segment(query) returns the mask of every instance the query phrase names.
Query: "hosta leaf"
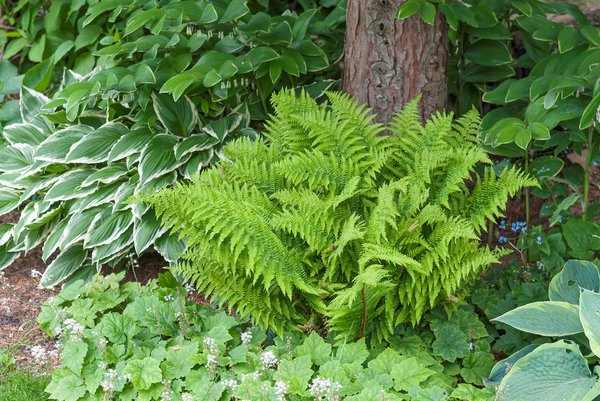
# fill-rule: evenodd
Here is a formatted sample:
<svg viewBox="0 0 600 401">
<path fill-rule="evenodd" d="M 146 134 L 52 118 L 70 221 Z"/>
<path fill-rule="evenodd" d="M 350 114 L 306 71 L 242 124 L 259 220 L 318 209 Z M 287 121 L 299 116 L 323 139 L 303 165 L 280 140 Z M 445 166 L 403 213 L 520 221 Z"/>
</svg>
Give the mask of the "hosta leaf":
<svg viewBox="0 0 600 401">
<path fill-rule="evenodd" d="M 176 169 L 178 165 L 175 155 L 174 149 L 177 144 L 177 139 L 171 135 L 161 134 L 154 137 L 147 145 L 144 149 L 141 155 L 141 159 L 139 166 L 140 182 L 143 186 L 146 182 L 164 175 Z"/>
<path fill-rule="evenodd" d="M 141 153 L 147 143 L 153 138 L 154 134 L 147 128 L 143 127 L 134 130 L 124 135 L 115 143 L 108 156 L 108 163 L 112 163 L 114 161 L 120 160 L 137 153 Z"/>
<path fill-rule="evenodd" d="M 95 172 L 90 175 L 82 182 L 81 186 L 84 187 L 98 183 L 105 184 L 109 184 L 113 183 L 117 181 L 122 177 L 126 175 L 129 171 L 124 163 L 116 163 L 106 167 L 105 167 Z"/>
<path fill-rule="evenodd" d="M 584 332 L 588 339 L 592 350 L 596 356 L 600 356 L 600 294 L 584 289 L 581 294 L 579 305 L 580 314 L 579 314 L 584 331 Z"/>
<path fill-rule="evenodd" d="M 0 215 L 5 214 L 17 208 L 20 204 L 20 196 L 16 191 L 8 189 L 0 189 Z"/>
<path fill-rule="evenodd" d="M 20 252 L 12 252 L 8 250 L 8 245 L 4 246 L 0 246 L 0 271 L 1 271 L 8 267 L 20 256 Z"/>
<path fill-rule="evenodd" d="M 80 125 L 75 125 L 56 132 L 41 143 L 35 152 L 34 157 L 39 160 L 55 163 L 64 163 L 67 155 L 73 145 L 83 138 L 87 134 L 94 130 L 92 127 Z"/>
<path fill-rule="evenodd" d="M 580 260 L 571 260 L 567 262 L 562 270 L 552 278 L 548 292 L 550 301 L 558 301 L 567 302 L 575 305 L 579 305 L 579 300 L 582 289 L 585 289 L 596 292 L 600 292 L 600 275 L 597 267 L 592 262 Z"/>
<path fill-rule="evenodd" d="M 171 263 L 174 262 L 182 255 L 186 248 L 184 242 L 173 235 L 165 235 L 158 239 L 155 244 L 155 249 L 162 255 L 164 259 Z"/>
<path fill-rule="evenodd" d="M 498 322 L 507 324 L 519 330 L 538 335 L 556 337 L 576 334 L 584 331 L 580 321 L 578 306 L 566 302 L 548 301 L 530 303 L 512 310 L 492 320 Z"/>
<path fill-rule="evenodd" d="M 91 164 L 107 162 L 110 151 L 123 136 L 128 133 L 128 128 L 122 124 L 110 122 L 89 133 L 71 147 L 69 152 L 66 157 L 66 163 L 82 163 Z"/>
<path fill-rule="evenodd" d="M 193 135 L 185 139 L 176 145 L 174 149 L 175 153 L 175 158 L 179 161 L 185 156 L 192 153 L 195 153 L 212 148 L 219 143 L 219 140 L 211 136 L 203 134 L 198 135 Z"/>
<path fill-rule="evenodd" d="M 70 276 L 82 266 L 87 257 L 87 252 L 79 245 L 75 245 L 60 254 L 48 267 L 44 273 L 41 280 L 41 286 L 46 287 L 50 287 L 56 285 Z"/>
<path fill-rule="evenodd" d="M 519 360 L 507 374 L 498 388 L 498 393 L 507 400 L 536 401 L 542 400 L 549 401 L 590 401 L 594 398 L 586 397 L 597 384 L 597 378 L 590 372 L 587 361 L 582 355 L 577 345 L 562 340 L 555 343 L 544 344 Z"/>
<path fill-rule="evenodd" d="M 20 145 L 10 146 L 6 144 L 0 144 L 0 171 L 7 172 L 22 172 L 30 168 L 34 161 L 34 153 L 31 147 L 27 145 Z"/>
<path fill-rule="evenodd" d="M 147 357 L 142 360 L 132 360 L 128 362 L 123 372 L 130 375 L 134 388 L 140 390 L 148 389 L 152 384 L 161 382 L 162 378 L 162 373 L 159 362 L 155 358 Z"/>
<path fill-rule="evenodd" d="M 66 228 L 69 220 L 65 218 L 58 223 L 53 229 L 52 233 L 50 233 L 43 245 L 42 252 L 42 259 L 45 263 L 47 260 L 54 252 L 58 247 L 60 243 L 61 237 L 63 236 L 65 228 Z"/>
<path fill-rule="evenodd" d="M 2 135 L 11 145 L 29 145 L 33 147 L 38 145 L 47 138 L 41 129 L 30 123 L 17 123 L 19 124 L 14 124 L 4 127 Z"/>
<path fill-rule="evenodd" d="M 136 219 L 134 222 L 134 226 L 133 233 L 135 250 L 138 255 L 142 254 L 149 246 L 153 244 L 158 237 L 163 234 L 163 231 L 160 223 L 156 217 L 154 210 L 151 209 L 145 213 L 142 219 Z"/>
<path fill-rule="evenodd" d="M 94 192 L 96 188 L 92 187 L 80 188 L 83 181 L 88 178 L 92 171 L 93 170 L 73 170 L 63 174 L 63 176 L 53 184 L 53 185 L 48 191 L 45 197 L 45 201 L 61 201 L 79 198 L 86 196 Z"/>
<path fill-rule="evenodd" d="M 91 229 L 89 238 L 84 241 L 85 248 L 90 248 L 97 247 L 101 245 L 109 244 L 121 236 L 133 223 L 133 215 L 125 211 L 111 214 L 98 219 Z"/>
<path fill-rule="evenodd" d="M 199 122 L 198 112 L 193 102 L 187 96 L 183 96 L 176 101 L 170 95 L 164 94 L 157 95 L 153 94 L 153 104 L 155 112 L 162 125 L 174 135 L 183 136 L 188 136 Z"/>
<path fill-rule="evenodd" d="M 529 345 L 516 352 L 507 358 L 500 361 L 495 364 L 490 373 L 488 378 L 484 380 L 484 385 L 489 386 L 495 386 L 499 385 L 502 380 L 518 360 L 522 358 L 530 353 L 538 347 L 538 345 Z"/>
<path fill-rule="evenodd" d="M 2 246 L 6 245 L 12 236 L 13 224 L 1 223 L 0 226 L 0 246 Z"/>
<path fill-rule="evenodd" d="M 130 252 L 130 248 L 133 243 L 133 227 L 130 227 L 117 238 L 113 241 L 107 244 L 101 245 L 94 248 L 92 254 L 92 261 L 100 266 L 123 258 L 125 254 Z"/>
<path fill-rule="evenodd" d="M 101 208 L 93 208 L 74 214 L 70 217 L 63 233 L 58 241 L 61 251 L 71 247 L 75 243 L 86 239 L 86 235 L 90 230 L 98 216 L 103 209 Z"/>
</svg>

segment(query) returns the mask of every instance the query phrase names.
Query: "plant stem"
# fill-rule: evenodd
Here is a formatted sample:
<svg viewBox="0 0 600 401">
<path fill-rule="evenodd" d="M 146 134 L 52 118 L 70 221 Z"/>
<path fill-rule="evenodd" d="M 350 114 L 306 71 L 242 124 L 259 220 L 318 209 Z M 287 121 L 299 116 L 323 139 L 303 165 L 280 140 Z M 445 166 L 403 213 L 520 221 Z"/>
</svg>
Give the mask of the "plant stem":
<svg viewBox="0 0 600 401">
<path fill-rule="evenodd" d="M 525 239 L 527 240 L 530 228 L 530 192 L 529 187 L 525 187 L 525 203 L 526 223 L 526 227 L 527 231 L 525 233 Z M 529 152 L 525 149 L 525 171 L 528 172 L 529 170 Z M 526 246 L 523 253 L 525 262 L 526 263 L 529 261 L 527 247 Z"/>
<path fill-rule="evenodd" d="M 587 150 L 585 167 L 584 180 L 583 210 L 583 220 L 587 220 L 587 215 L 589 204 L 589 197 L 590 175 L 590 171 L 592 163 L 593 153 L 593 125 L 588 129 L 587 146 Z"/>
</svg>

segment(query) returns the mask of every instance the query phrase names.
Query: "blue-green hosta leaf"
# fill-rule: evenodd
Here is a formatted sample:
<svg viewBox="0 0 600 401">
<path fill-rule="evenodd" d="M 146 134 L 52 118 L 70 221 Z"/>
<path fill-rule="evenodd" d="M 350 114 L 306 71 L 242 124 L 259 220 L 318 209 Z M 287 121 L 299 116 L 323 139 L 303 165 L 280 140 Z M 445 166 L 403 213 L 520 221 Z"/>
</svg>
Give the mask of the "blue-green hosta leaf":
<svg viewBox="0 0 600 401">
<path fill-rule="evenodd" d="M 170 95 L 164 94 L 156 95 L 152 95 L 154 109 L 157 116 L 162 125 L 170 132 L 175 135 L 182 136 L 188 136 L 199 123 L 198 112 L 195 105 L 187 96 L 183 96 L 176 101 Z"/>
<path fill-rule="evenodd" d="M 532 401 L 592 401 L 598 393 L 597 377 L 590 372 L 587 361 L 582 355 L 577 345 L 562 340 L 555 343 L 544 344 L 519 360 L 504 378 L 497 390 L 501 398 L 509 400 Z"/>
<path fill-rule="evenodd" d="M 93 193 L 96 189 L 94 186 L 83 188 L 80 187 L 82 183 L 94 170 L 82 169 L 78 170 L 73 170 L 63 174 L 63 175 L 60 179 L 56 181 L 48 191 L 45 197 L 45 201 L 63 201 L 73 199 L 81 198 Z"/>
<path fill-rule="evenodd" d="M 174 170 L 178 167 L 178 163 L 176 159 L 174 149 L 178 142 L 174 136 L 166 134 L 161 134 L 156 136 L 147 144 L 142 153 L 138 169 L 140 177 L 140 183 L 142 186 L 149 181 L 162 176 Z"/>
<path fill-rule="evenodd" d="M 20 196 L 16 191 L 8 189 L 0 189 L 0 216 L 16 209 L 20 204 Z"/>
<path fill-rule="evenodd" d="M 147 127 L 143 127 L 134 130 L 126 134 L 119 139 L 111 150 L 108 156 L 108 163 L 126 158 L 129 156 L 142 152 L 147 143 L 155 136 Z"/>
<path fill-rule="evenodd" d="M 41 286 L 46 287 L 50 287 L 56 285 L 70 276 L 82 266 L 87 257 L 87 252 L 79 245 L 75 245 L 60 254 L 48 267 L 44 273 L 41 280 Z"/>
<path fill-rule="evenodd" d="M 164 232 L 160 223 L 156 216 L 154 210 L 150 209 L 144 215 L 141 219 L 135 219 L 133 233 L 134 241 L 134 246 L 137 254 L 139 255 L 155 242 L 157 238 L 161 236 Z"/>
<path fill-rule="evenodd" d="M 28 145 L 35 147 L 45 140 L 46 136 L 43 131 L 33 124 L 27 123 L 17 123 L 19 124 L 14 124 L 4 127 L 2 135 L 11 145 Z"/>
<path fill-rule="evenodd" d="M 46 161 L 54 163 L 64 163 L 67 155 L 73 145 L 83 138 L 86 135 L 93 131 L 93 128 L 85 125 L 74 125 L 56 132 L 42 142 L 35 151 L 34 157 L 38 160 Z"/>
<path fill-rule="evenodd" d="M 175 158 L 179 161 L 185 156 L 192 153 L 196 153 L 202 151 L 213 148 L 217 144 L 219 143 L 219 140 L 211 136 L 204 134 L 197 135 L 193 135 L 183 140 L 175 146 Z"/>
<path fill-rule="evenodd" d="M 422 382 L 435 373 L 436 372 L 423 366 L 418 362 L 416 358 L 411 357 L 394 364 L 394 365 L 391 371 L 391 375 L 394 381 L 394 389 L 397 391 L 408 391 Z"/>
<path fill-rule="evenodd" d="M 162 373 L 158 359 L 147 357 L 141 360 L 132 360 L 128 362 L 124 370 L 124 374 L 127 374 L 131 375 L 131 381 L 135 389 L 140 390 L 148 389 L 152 384 L 162 382 Z"/>
<path fill-rule="evenodd" d="M 583 332 L 583 328 L 579 318 L 579 310 L 578 306 L 566 302 L 550 301 L 544 301 L 540 302 L 534 302 L 514 309 L 492 320 L 498 322 L 507 324 L 519 330 L 534 334 L 545 336 L 556 337 L 571 335 Z"/>
<path fill-rule="evenodd" d="M 584 289 L 581 294 L 579 306 L 580 312 L 579 316 L 584 329 L 584 332 L 588 339 L 592 350 L 596 356 L 600 356 L 600 294 Z"/>
<path fill-rule="evenodd" d="M 522 358 L 530 353 L 538 347 L 538 345 L 529 345 L 525 347 L 506 358 L 496 363 L 492 369 L 487 379 L 484 380 L 484 386 L 495 386 L 499 385 L 502 380 L 518 360 Z"/>
<path fill-rule="evenodd" d="M 582 289 L 586 289 L 596 292 L 600 292 L 600 275 L 597 267 L 592 262 L 581 260 L 570 260 L 565 265 L 563 269 L 557 274 L 553 278 L 550 283 L 548 292 L 550 301 L 558 301 L 567 302 L 575 305 L 579 305 L 580 294 Z"/>
<path fill-rule="evenodd" d="M 90 164 L 103 163 L 108 161 L 109 154 L 112 148 L 124 135 L 128 133 L 128 128 L 124 125 L 120 123 L 114 123 L 110 122 L 87 134 L 71 147 L 69 152 L 66 157 L 65 163 L 83 163 Z"/>
<path fill-rule="evenodd" d="M 133 223 L 133 215 L 125 211 L 107 215 L 109 216 L 103 215 L 102 218 L 96 219 L 96 221 L 91 229 L 89 237 L 85 239 L 84 244 L 85 248 L 92 248 L 111 243 L 121 236 Z"/>
<path fill-rule="evenodd" d="M 111 184 L 117 181 L 128 173 L 129 171 L 124 163 L 114 163 L 111 165 L 103 168 L 93 173 L 89 176 L 82 182 L 81 186 L 84 187 L 95 184 L 105 184 L 103 185 Z"/>
</svg>

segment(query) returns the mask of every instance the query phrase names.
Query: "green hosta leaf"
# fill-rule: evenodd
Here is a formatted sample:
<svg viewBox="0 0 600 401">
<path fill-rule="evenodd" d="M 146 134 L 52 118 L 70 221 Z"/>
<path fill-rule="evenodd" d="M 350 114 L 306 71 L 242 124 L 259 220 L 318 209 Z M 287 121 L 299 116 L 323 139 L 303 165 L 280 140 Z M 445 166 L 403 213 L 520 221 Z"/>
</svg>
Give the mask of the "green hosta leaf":
<svg viewBox="0 0 600 401">
<path fill-rule="evenodd" d="M 456 327 L 451 325 L 445 325 L 435 332 L 436 339 L 433 343 L 433 350 L 435 354 L 441 356 L 445 361 L 453 362 L 458 358 L 462 358 L 469 354 L 468 338 L 466 334 L 465 334 Z"/>
<path fill-rule="evenodd" d="M 62 177 L 54 183 L 52 187 L 48 191 L 44 199 L 47 201 L 62 201 L 84 197 L 94 192 L 96 189 L 92 187 L 81 188 L 81 184 L 89 177 L 93 170 L 73 170 L 64 173 Z"/>
<path fill-rule="evenodd" d="M 411 357 L 395 364 L 394 365 L 391 371 L 391 375 L 394 381 L 394 389 L 397 391 L 410 391 L 413 387 L 417 386 L 436 372 L 426 368 L 419 363 L 416 358 Z"/>
<path fill-rule="evenodd" d="M 178 166 L 174 150 L 178 142 L 176 138 L 170 135 L 165 134 L 161 134 L 154 137 L 147 145 L 142 152 L 139 167 L 140 183 L 143 185 L 153 179 L 164 175 L 176 169 Z"/>
<path fill-rule="evenodd" d="M 142 219 L 136 219 L 134 222 L 133 237 L 134 235 L 134 246 L 137 254 L 139 255 L 155 242 L 157 238 L 161 236 L 164 232 L 159 221 L 156 217 L 155 213 L 152 209 L 145 213 Z"/>
<path fill-rule="evenodd" d="M 98 265 L 114 262 L 119 259 L 123 259 L 126 254 L 130 252 L 131 245 L 133 244 L 133 227 L 130 227 L 113 241 L 107 244 L 101 245 L 94 248 L 93 249 L 91 260 Z"/>
<path fill-rule="evenodd" d="M 310 357 L 313 363 L 314 364 L 319 366 L 322 365 L 330 359 L 331 349 L 331 345 L 325 342 L 316 332 L 312 332 L 310 336 L 299 346 L 296 349 L 296 356 L 302 356 L 306 355 Z"/>
<path fill-rule="evenodd" d="M 584 289 L 581 294 L 579 305 L 580 312 L 579 314 L 584 331 L 590 343 L 590 347 L 596 356 L 600 356 L 600 294 Z"/>
<path fill-rule="evenodd" d="M 117 181 L 123 177 L 128 174 L 129 170 L 124 163 L 115 163 L 111 165 L 103 168 L 91 174 L 82 182 L 81 186 L 86 187 L 95 184 L 102 184 L 106 185 L 111 184 Z"/>
<path fill-rule="evenodd" d="M 483 385 L 483 379 L 487 377 L 494 365 L 494 359 L 493 355 L 487 352 L 480 351 L 476 351 L 463 358 L 463 366 L 460 373 L 462 378 L 468 383 L 479 385 Z"/>
<path fill-rule="evenodd" d="M 498 388 L 498 393 L 508 400 L 535 401 L 543 400 L 548 401 L 562 401 L 566 400 L 575 401 L 590 401 L 594 398 L 585 397 L 596 385 L 597 379 L 589 370 L 587 361 L 582 355 L 577 345 L 563 341 L 554 343 L 544 344 L 519 360 L 507 374 Z"/>
<path fill-rule="evenodd" d="M 199 122 L 198 112 L 193 102 L 186 96 L 184 96 L 175 101 L 172 96 L 165 94 L 156 95 L 152 94 L 153 104 L 155 112 L 162 125 L 174 135 L 183 136 L 188 136 L 194 129 Z"/>
<path fill-rule="evenodd" d="M 135 389 L 142 390 L 149 389 L 152 384 L 162 382 L 162 374 L 159 363 L 155 358 L 147 357 L 141 360 L 132 360 L 128 362 L 123 372 L 125 374 L 131 374 L 131 381 Z"/>
<path fill-rule="evenodd" d="M 56 285 L 70 276 L 83 265 L 87 257 L 87 252 L 79 245 L 75 245 L 60 254 L 48 267 L 44 273 L 40 284 L 44 287 L 50 287 Z"/>
<path fill-rule="evenodd" d="M 498 322 L 507 324 L 519 330 L 539 335 L 555 337 L 571 335 L 583 332 L 583 328 L 579 319 L 579 311 L 577 306 L 566 302 L 548 301 L 531 303 L 512 310 L 492 320 Z"/>
<path fill-rule="evenodd" d="M 127 211 L 110 214 L 109 216 L 103 216 L 95 222 L 90 231 L 90 236 L 85 241 L 83 246 L 88 249 L 112 243 L 126 231 L 133 223 L 133 217 L 131 213 Z"/>
<path fill-rule="evenodd" d="M 47 138 L 43 131 L 34 125 L 29 123 L 19 123 L 10 125 L 3 128 L 2 136 L 12 145 L 29 145 L 34 147 L 38 145 Z"/>
<path fill-rule="evenodd" d="M 20 196 L 16 191 L 8 189 L 0 189 L 0 216 L 16 209 L 20 204 Z"/>
<path fill-rule="evenodd" d="M 66 157 L 65 163 L 79 163 L 94 164 L 107 162 L 110 151 L 123 136 L 128 133 L 128 128 L 124 125 L 120 123 L 114 123 L 110 122 L 89 133 L 71 147 L 69 152 Z"/>
<path fill-rule="evenodd" d="M 550 301 L 558 301 L 567 302 L 575 305 L 579 305 L 579 300 L 582 289 L 585 289 L 596 292 L 600 292 L 600 275 L 597 267 L 592 262 L 579 260 L 569 260 L 561 271 L 553 277 L 548 290 Z"/>
<path fill-rule="evenodd" d="M 38 160 L 46 161 L 54 163 L 64 163 L 67 155 L 73 145 L 83 138 L 87 134 L 94 130 L 92 127 L 80 125 L 76 125 L 57 131 L 41 143 L 35 152 L 34 157 Z"/>
<path fill-rule="evenodd" d="M 219 143 L 219 139 L 205 134 L 198 135 L 193 135 L 187 138 L 186 138 L 176 145 L 174 149 L 175 153 L 175 158 L 179 161 L 185 156 L 189 154 L 200 152 L 212 148 Z"/>
<path fill-rule="evenodd" d="M 86 356 L 88 349 L 88 345 L 84 341 L 80 340 L 73 340 L 66 343 L 61 352 L 61 367 L 70 369 L 74 373 L 78 375 L 80 374 L 83 366 L 84 360 Z"/>
<path fill-rule="evenodd" d="M 0 246 L 0 271 L 1 271 L 8 267 L 20 256 L 20 252 L 12 252 L 7 249 L 7 246 Z"/>
<path fill-rule="evenodd" d="M 108 163 L 112 163 L 114 161 L 121 160 L 134 154 L 141 153 L 146 145 L 155 135 L 147 128 L 143 127 L 134 130 L 124 135 L 115 143 L 108 156 Z"/>
</svg>

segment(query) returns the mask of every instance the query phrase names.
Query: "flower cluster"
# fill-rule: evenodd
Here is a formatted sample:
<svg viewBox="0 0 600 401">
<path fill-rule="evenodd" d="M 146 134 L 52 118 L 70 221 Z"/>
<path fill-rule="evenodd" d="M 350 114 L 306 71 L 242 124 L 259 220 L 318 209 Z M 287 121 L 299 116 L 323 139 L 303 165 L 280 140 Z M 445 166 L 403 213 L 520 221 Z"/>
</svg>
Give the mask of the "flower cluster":
<svg viewBox="0 0 600 401">
<path fill-rule="evenodd" d="M 526 223 L 521 221 L 517 221 L 512 223 L 511 224 L 511 231 L 518 233 L 518 232 L 525 233 L 527 230 Z"/>
<path fill-rule="evenodd" d="M 66 318 L 63 323 L 65 327 L 72 337 L 79 339 L 81 339 L 83 335 L 84 331 L 84 326 L 78 323 L 75 319 L 71 318 Z"/>
<path fill-rule="evenodd" d="M 219 352 L 216 340 L 210 337 L 205 337 L 203 341 L 204 347 L 207 354 L 207 358 L 206 367 L 209 371 L 215 373 L 217 366 L 217 361 Z"/>
<path fill-rule="evenodd" d="M 262 364 L 265 369 L 269 369 L 276 368 L 279 362 L 273 351 L 269 350 L 270 351 L 266 351 L 261 354 L 260 359 Z"/>
<path fill-rule="evenodd" d="M 112 369 L 110 369 L 106 372 L 104 380 L 100 382 L 100 385 L 105 392 L 109 394 L 110 394 L 114 391 L 116 387 L 115 382 L 118 376 L 116 370 Z"/>
<path fill-rule="evenodd" d="M 277 396 L 277 401 L 283 401 L 285 400 L 285 396 L 289 391 L 289 384 L 286 383 L 282 380 L 280 380 L 275 383 L 275 392 Z"/>
<path fill-rule="evenodd" d="M 242 343 L 247 345 L 251 343 L 253 337 L 250 329 L 247 330 L 241 334 L 241 339 Z"/>
<path fill-rule="evenodd" d="M 313 379 L 309 387 L 309 393 L 314 397 L 315 401 L 337 401 L 341 400 L 340 392 L 342 387 L 340 383 L 319 376 Z"/>
<path fill-rule="evenodd" d="M 549 167 L 545 168 L 541 168 L 537 170 L 538 174 L 543 174 L 545 172 L 550 172 L 551 170 L 551 168 Z"/>
<path fill-rule="evenodd" d="M 226 379 L 222 381 L 221 382 L 221 383 L 225 389 L 232 390 L 230 391 L 235 391 L 237 388 L 238 384 L 237 380 L 233 379 Z"/>
</svg>

